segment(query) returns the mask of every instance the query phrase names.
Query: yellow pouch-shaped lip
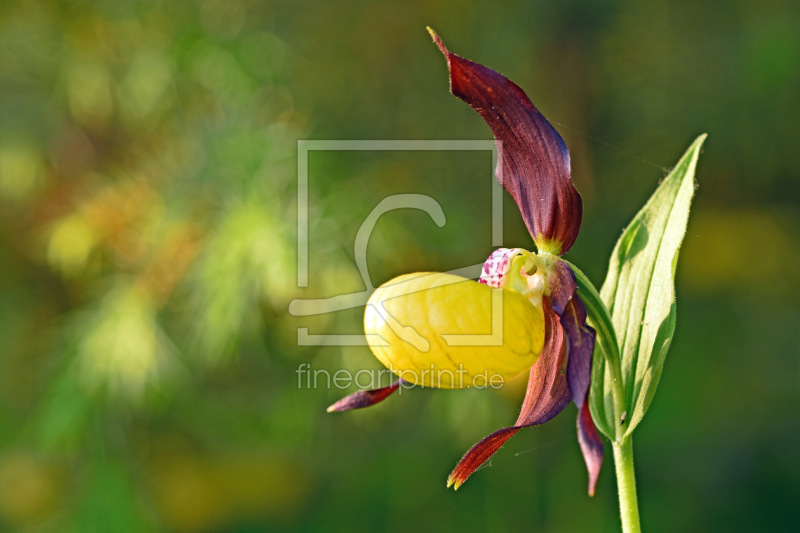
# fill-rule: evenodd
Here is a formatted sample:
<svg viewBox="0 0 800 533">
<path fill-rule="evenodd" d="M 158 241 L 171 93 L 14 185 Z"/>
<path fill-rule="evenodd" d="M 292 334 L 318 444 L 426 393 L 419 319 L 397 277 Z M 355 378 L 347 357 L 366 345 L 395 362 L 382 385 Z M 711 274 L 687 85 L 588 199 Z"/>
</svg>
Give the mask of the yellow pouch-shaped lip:
<svg viewBox="0 0 800 533">
<path fill-rule="evenodd" d="M 364 319 L 366 338 L 373 353 L 390 370 L 408 382 L 427 387 L 454 388 L 498 386 L 533 366 L 542 350 L 544 339 L 544 323 L 542 310 L 516 291 L 502 288 L 495 288 L 450 274 L 425 272 L 402 275 L 377 288 L 367 303 Z"/>
</svg>

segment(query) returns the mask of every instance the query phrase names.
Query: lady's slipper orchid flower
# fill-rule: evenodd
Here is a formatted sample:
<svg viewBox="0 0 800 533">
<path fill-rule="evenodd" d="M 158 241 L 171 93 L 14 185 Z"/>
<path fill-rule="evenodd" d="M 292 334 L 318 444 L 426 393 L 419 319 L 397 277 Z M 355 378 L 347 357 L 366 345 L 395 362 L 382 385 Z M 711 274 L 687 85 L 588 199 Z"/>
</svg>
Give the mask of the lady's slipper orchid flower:
<svg viewBox="0 0 800 533">
<path fill-rule="evenodd" d="M 571 183 L 569 154 L 565 143 L 517 85 L 495 71 L 450 53 L 436 34 L 429 30 L 448 62 L 451 92 L 474 108 L 492 129 L 498 148 L 497 178 L 516 202 L 539 253 L 518 249 L 496 249 L 485 262 L 479 282 L 441 273 L 422 273 L 403 275 L 377 288 L 367 304 L 364 321 L 369 346 L 378 359 L 401 378 L 383 389 L 356 392 L 331 406 L 328 411 L 340 411 L 374 405 L 393 393 L 404 381 L 428 387 L 457 388 L 501 383 L 529 369 L 530 373 L 526 394 L 517 423 L 492 433 L 469 449 L 448 478 L 448 486 L 458 487 L 520 429 L 550 421 L 572 400 L 578 407 L 578 439 L 589 473 L 589 495 L 593 495 L 602 460 L 603 446 L 590 414 L 588 400 L 595 332 L 586 322 L 586 310 L 578 295 L 574 272 L 559 256 L 569 250 L 578 235 L 582 212 L 581 198 Z"/>
</svg>

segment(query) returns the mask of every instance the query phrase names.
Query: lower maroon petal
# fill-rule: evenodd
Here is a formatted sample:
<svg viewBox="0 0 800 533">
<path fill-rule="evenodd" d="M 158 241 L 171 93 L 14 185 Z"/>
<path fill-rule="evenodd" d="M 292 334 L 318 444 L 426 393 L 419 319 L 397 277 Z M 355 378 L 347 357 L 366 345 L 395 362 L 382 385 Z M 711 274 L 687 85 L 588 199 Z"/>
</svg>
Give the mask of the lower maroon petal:
<svg viewBox="0 0 800 533">
<path fill-rule="evenodd" d="M 561 323 L 568 339 L 568 348 L 569 356 L 567 368 L 567 378 L 573 401 L 580 408 L 586 398 L 590 386 L 592 361 L 596 335 L 595 330 L 586 324 L 586 309 L 577 296 L 570 300 L 561 318 Z"/>
<path fill-rule="evenodd" d="M 578 439 L 581 451 L 585 461 L 589 477 L 588 492 L 589 496 L 594 496 L 597 481 L 603 460 L 604 445 L 591 417 L 588 401 L 584 401 L 580 409 L 578 420 Z"/>
<path fill-rule="evenodd" d="M 515 425 L 498 430 L 477 443 L 464 455 L 448 478 L 448 487 L 454 485 L 457 490 L 474 471 L 487 461 L 510 438 L 523 428 L 542 424 L 552 419 L 564 409 L 570 401 L 570 393 L 566 377 L 567 355 L 567 339 L 558 316 L 550 306 L 548 299 L 544 296 L 543 301 L 545 320 L 545 344 L 538 360 L 531 370 L 526 394 L 520 414 Z"/>
<path fill-rule="evenodd" d="M 567 339 L 559 318 L 552 308 L 548 297 L 543 297 L 542 301 L 545 321 L 545 344 L 538 360 L 531 370 L 527 388 L 520 414 L 514 426 L 525 427 L 542 424 L 552 419 L 564 409 L 571 399 L 566 375 L 567 359 Z"/>
<path fill-rule="evenodd" d="M 381 402 L 397 390 L 404 380 L 400 379 L 386 387 L 370 390 L 360 390 L 341 399 L 327 408 L 327 412 L 335 412 L 344 411 L 368 407 Z"/>
<path fill-rule="evenodd" d="M 589 477 L 589 495 L 593 497 L 602 462 L 604 446 L 592 419 L 588 402 L 590 387 L 592 360 L 596 335 L 595 330 L 586 324 L 586 313 L 584 305 L 578 297 L 573 296 L 560 319 L 568 340 L 569 350 L 569 357 L 567 371 L 567 378 L 573 401 L 579 407 L 578 428 L 578 439 L 581 451 L 585 461 Z"/>
<path fill-rule="evenodd" d="M 447 483 L 447 487 L 453 486 L 456 491 L 473 472 L 488 460 L 508 440 L 520 430 L 520 427 L 507 427 L 495 432 L 481 440 L 468 450 L 459 462 L 448 478 Z"/>
</svg>

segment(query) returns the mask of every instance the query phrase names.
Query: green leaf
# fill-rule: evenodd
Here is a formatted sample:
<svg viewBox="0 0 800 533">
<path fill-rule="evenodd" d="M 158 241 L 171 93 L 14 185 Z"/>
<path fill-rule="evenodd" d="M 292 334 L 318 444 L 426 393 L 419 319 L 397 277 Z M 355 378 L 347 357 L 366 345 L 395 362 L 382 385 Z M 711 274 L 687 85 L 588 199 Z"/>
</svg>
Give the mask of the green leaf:
<svg viewBox="0 0 800 533">
<path fill-rule="evenodd" d="M 612 391 L 612 375 L 604 358 L 597 353 L 594 359 L 592 377 L 591 405 L 593 417 L 601 420 L 598 426 L 625 428 L 624 435 L 629 435 L 642 419 L 651 402 L 662 371 L 664 361 L 675 329 L 675 297 L 674 280 L 678 254 L 686 229 L 690 206 L 695 187 L 694 176 L 697 160 L 706 135 L 698 137 L 621 236 L 612 254 L 607 277 L 599 293 L 610 312 L 620 349 L 622 382 L 625 402 L 625 421 L 615 420 Z M 622 431 L 617 431 L 617 439 L 623 436 Z"/>
</svg>

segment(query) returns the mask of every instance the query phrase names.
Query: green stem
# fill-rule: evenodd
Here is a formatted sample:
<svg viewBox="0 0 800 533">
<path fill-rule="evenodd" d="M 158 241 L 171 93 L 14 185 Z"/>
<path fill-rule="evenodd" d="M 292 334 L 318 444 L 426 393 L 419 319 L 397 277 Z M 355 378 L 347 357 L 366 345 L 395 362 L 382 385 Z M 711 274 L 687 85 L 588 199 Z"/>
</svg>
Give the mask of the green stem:
<svg viewBox="0 0 800 533">
<path fill-rule="evenodd" d="M 627 415 L 625 403 L 625 398 L 621 374 L 620 359 L 606 356 L 606 363 L 613 378 L 612 385 L 612 393 L 614 409 L 615 425 L 615 441 L 620 442 L 625 436 L 626 427 L 624 424 L 624 419 Z M 610 353 L 601 342 L 601 347 L 605 354 Z"/>
<path fill-rule="evenodd" d="M 623 533 L 641 533 L 634 468 L 632 439 L 629 435 L 621 440 L 612 443 L 618 488 Z"/>
</svg>

